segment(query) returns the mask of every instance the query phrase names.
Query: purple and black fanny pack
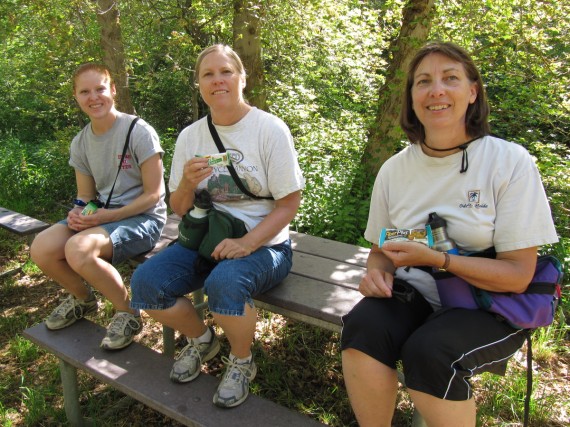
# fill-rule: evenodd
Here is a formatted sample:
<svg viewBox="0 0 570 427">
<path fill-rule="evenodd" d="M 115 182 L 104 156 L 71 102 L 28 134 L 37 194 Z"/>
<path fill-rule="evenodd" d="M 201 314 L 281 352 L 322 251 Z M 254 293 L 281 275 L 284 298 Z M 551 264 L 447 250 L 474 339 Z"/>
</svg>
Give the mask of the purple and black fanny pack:
<svg viewBox="0 0 570 427">
<path fill-rule="evenodd" d="M 546 255 L 538 257 L 535 273 L 526 291 L 522 293 L 498 292 L 487 291 L 478 288 L 449 272 L 435 271 L 430 271 L 436 282 L 441 303 L 443 307 L 453 307 L 471 309 L 482 309 L 498 315 L 505 319 L 511 326 L 522 329 L 533 329 L 538 327 L 550 325 L 554 318 L 556 308 L 561 295 L 561 285 L 563 276 L 561 264 L 555 256 Z M 486 251 L 472 256 L 494 257 L 491 251 Z"/>
</svg>

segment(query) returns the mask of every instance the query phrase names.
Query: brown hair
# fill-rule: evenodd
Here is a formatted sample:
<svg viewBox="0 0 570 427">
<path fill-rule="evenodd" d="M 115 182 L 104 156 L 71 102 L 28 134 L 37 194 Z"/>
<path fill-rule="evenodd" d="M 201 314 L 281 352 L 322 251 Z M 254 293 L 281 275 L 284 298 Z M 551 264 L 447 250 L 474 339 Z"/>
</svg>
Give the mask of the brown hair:
<svg viewBox="0 0 570 427">
<path fill-rule="evenodd" d="M 225 54 L 233 60 L 235 66 L 238 73 L 245 80 L 246 76 L 246 72 L 243 64 L 238 54 L 229 46 L 222 44 L 215 44 L 203 50 L 199 55 L 196 61 L 195 70 L 195 83 L 199 83 L 199 73 L 202 61 L 209 54 L 215 52 L 219 52 Z"/>
<path fill-rule="evenodd" d="M 114 83 L 109 67 L 99 63 L 89 62 L 81 65 L 77 68 L 73 74 L 72 78 L 73 82 L 73 91 L 75 94 L 76 86 L 76 81 L 79 75 L 89 71 L 95 71 L 106 76 L 111 87 Z"/>
<path fill-rule="evenodd" d="M 468 52 L 462 48 L 450 42 L 430 42 L 418 51 L 410 63 L 407 76 L 400 117 L 400 125 L 411 143 L 423 142 L 425 138 L 425 132 L 424 127 L 417 117 L 413 109 L 411 92 L 414 82 L 414 75 L 421 61 L 427 56 L 434 53 L 438 53 L 462 64 L 469 80 L 477 85 L 478 92 L 477 97 L 474 103 L 469 105 L 467 109 L 465 123 L 467 135 L 474 138 L 485 135 L 490 134 L 490 127 L 488 121 L 489 111 L 490 111 L 486 96 L 482 79 L 478 70 Z"/>
</svg>

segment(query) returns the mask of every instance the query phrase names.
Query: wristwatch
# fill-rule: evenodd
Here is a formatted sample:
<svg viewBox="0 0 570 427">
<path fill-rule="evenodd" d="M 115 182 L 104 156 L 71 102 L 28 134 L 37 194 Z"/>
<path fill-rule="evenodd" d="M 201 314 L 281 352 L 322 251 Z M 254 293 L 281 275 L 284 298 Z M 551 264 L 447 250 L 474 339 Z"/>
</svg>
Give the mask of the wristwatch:
<svg viewBox="0 0 570 427">
<path fill-rule="evenodd" d="M 74 208 L 75 207 L 84 207 L 88 204 L 87 203 L 80 199 L 73 199 Z"/>
</svg>

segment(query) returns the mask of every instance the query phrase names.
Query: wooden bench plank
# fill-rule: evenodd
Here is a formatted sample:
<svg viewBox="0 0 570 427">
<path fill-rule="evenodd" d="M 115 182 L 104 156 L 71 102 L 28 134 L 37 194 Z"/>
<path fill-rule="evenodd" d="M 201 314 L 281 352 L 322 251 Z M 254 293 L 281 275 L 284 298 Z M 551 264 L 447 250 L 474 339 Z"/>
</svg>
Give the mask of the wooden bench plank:
<svg viewBox="0 0 570 427">
<path fill-rule="evenodd" d="M 341 317 L 349 311 L 363 296 L 356 290 L 341 286 L 332 286 L 327 282 L 311 279 L 291 273 L 282 283 L 271 290 L 255 297 L 256 305 L 261 308 L 320 327 L 339 332 L 342 325 Z"/>
<path fill-rule="evenodd" d="M 304 415 L 252 394 L 242 405 L 228 410 L 216 407 L 211 401 L 220 380 L 203 372 L 195 381 L 187 384 L 175 384 L 168 377 L 174 360 L 136 342 L 116 353 L 100 349 L 99 344 L 105 334 L 105 328 L 85 319 L 84 319 L 60 331 L 49 331 L 42 322 L 24 331 L 23 336 L 72 366 L 86 371 L 101 381 L 108 384 L 152 408 L 183 424 L 193 426 L 215 426 L 230 425 L 238 427 L 243 426 L 313 426 L 324 425 Z"/>
<path fill-rule="evenodd" d="M 357 289 L 360 281 L 366 272 L 366 268 L 361 266 L 321 257 L 320 255 L 315 255 L 306 253 L 294 252 L 293 257 L 293 264 L 291 272 L 298 275 L 327 282 L 331 285 L 346 287 L 353 289 Z"/>
<path fill-rule="evenodd" d="M 293 250 L 297 252 L 301 252 L 309 254 L 317 254 L 321 258 L 329 258 L 329 259 L 365 267 L 370 250 L 362 247 L 332 240 L 313 236 L 292 231 L 290 233 Z"/>
<path fill-rule="evenodd" d="M 0 227 L 12 232 L 21 236 L 26 236 L 38 233 L 51 225 L 36 219 L 10 210 L 2 207 L 0 207 Z"/>
</svg>

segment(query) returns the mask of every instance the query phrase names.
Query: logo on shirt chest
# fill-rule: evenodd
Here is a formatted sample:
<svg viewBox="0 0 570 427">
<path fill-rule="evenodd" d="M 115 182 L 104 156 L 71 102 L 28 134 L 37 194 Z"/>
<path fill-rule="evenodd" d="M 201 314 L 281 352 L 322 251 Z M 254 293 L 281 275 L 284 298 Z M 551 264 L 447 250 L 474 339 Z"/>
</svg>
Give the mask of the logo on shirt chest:
<svg viewBox="0 0 570 427">
<path fill-rule="evenodd" d="M 132 168 L 131 161 L 131 156 L 130 154 L 126 154 L 121 165 L 121 169 L 124 170 L 130 169 Z M 121 161 L 121 155 L 118 155 L 118 160 Z"/>
<path fill-rule="evenodd" d="M 488 208 L 488 204 L 484 202 L 481 202 L 481 190 L 467 190 L 467 199 L 465 203 L 460 203 L 459 208 Z"/>
</svg>

